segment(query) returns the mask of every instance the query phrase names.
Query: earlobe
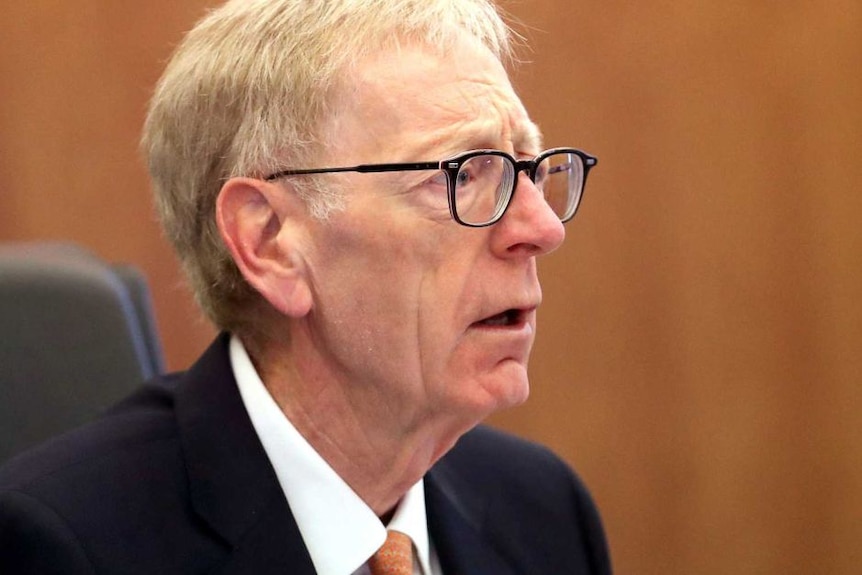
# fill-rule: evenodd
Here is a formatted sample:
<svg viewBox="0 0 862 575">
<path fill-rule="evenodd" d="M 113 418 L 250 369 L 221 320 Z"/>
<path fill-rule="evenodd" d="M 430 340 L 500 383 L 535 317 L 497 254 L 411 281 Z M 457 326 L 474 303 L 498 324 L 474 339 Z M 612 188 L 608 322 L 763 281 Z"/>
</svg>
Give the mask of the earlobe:
<svg viewBox="0 0 862 575">
<path fill-rule="evenodd" d="M 222 239 L 245 280 L 277 310 L 287 316 L 296 318 L 306 315 L 312 308 L 312 298 L 303 256 L 302 229 L 301 220 L 305 213 L 300 200 L 271 183 L 249 178 L 232 178 L 224 184 L 217 199 L 216 212 L 217 223 Z"/>
</svg>

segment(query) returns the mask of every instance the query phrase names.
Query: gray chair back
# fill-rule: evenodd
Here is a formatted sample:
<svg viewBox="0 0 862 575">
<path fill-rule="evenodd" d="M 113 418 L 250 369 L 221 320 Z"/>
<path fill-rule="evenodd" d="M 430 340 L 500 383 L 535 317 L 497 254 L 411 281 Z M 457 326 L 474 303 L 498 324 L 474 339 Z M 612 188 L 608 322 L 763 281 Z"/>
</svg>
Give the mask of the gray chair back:
<svg viewBox="0 0 862 575">
<path fill-rule="evenodd" d="M 109 265 L 88 252 L 71 244 L 41 243 L 0 244 L 0 462 L 21 451 L 52 436 L 88 421 L 143 381 L 165 370 L 162 350 L 155 323 L 149 291 L 144 276 L 133 267 Z"/>
</svg>

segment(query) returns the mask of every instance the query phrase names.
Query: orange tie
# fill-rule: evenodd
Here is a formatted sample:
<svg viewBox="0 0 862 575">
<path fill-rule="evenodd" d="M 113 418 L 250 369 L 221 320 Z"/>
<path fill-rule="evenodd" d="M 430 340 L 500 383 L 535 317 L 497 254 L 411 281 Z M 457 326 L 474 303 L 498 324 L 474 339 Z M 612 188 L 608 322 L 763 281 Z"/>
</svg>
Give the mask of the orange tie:
<svg viewBox="0 0 862 575">
<path fill-rule="evenodd" d="M 408 536 L 400 532 L 389 530 L 387 534 L 386 542 L 371 558 L 368 563 L 372 575 L 412 575 L 412 542 Z"/>
</svg>

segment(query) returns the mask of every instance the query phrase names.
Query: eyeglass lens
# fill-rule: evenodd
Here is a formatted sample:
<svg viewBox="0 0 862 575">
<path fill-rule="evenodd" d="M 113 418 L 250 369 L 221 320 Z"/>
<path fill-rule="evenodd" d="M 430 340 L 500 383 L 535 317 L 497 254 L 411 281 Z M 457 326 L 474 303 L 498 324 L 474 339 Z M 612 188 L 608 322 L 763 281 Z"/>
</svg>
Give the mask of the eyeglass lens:
<svg viewBox="0 0 862 575">
<path fill-rule="evenodd" d="M 464 223 L 475 225 L 483 225 L 493 220 L 506 205 L 513 180 L 514 166 L 507 158 L 497 155 L 477 155 L 463 162 L 455 180 L 455 211 Z"/>
<path fill-rule="evenodd" d="M 568 220 L 574 213 L 578 204 L 583 185 L 584 175 L 584 164 L 580 157 L 571 153 L 562 152 L 550 155 L 538 166 L 536 173 L 536 186 L 543 191 L 546 201 L 557 216 L 564 221 Z"/>
<path fill-rule="evenodd" d="M 496 220 L 507 206 L 515 183 L 514 166 L 508 158 L 500 155 L 482 154 L 470 158 L 464 161 L 455 179 L 455 211 L 462 222 L 472 225 L 484 225 Z M 548 156 L 536 167 L 534 182 L 543 193 L 548 204 L 557 216 L 564 221 L 570 218 L 576 209 L 583 180 L 584 167 L 580 157 L 572 153 L 560 152 Z"/>
</svg>

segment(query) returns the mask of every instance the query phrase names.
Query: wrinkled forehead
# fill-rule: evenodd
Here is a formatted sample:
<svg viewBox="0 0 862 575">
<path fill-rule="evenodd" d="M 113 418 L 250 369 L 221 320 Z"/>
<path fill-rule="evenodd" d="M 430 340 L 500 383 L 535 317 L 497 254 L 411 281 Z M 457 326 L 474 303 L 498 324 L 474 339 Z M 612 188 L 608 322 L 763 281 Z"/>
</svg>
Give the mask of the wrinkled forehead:
<svg viewBox="0 0 862 575">
<path fill-rule="evenodd" d="M 424 153 L 423 158 L 437 158 L 429 153 L 450 154 L 474 148 L 495 148 L 518 152 L 537 152 L 541 144 L 540 132 L 532 121 L 512 85 L 503 64 L 489 49 L 468 35 L 448 46 L 432 46 L 422 42 L 396 42 L 357 61 L 344 75 L 333 108 L 335 112 L 331 126 L 336 145 L 355 137 L 363 144 L 391 153 L 384 159 L 363 158 L 362 161 L 388 161 L 417 159 L 416 154 Z"/>
</svg>

